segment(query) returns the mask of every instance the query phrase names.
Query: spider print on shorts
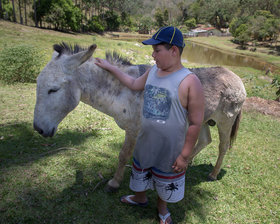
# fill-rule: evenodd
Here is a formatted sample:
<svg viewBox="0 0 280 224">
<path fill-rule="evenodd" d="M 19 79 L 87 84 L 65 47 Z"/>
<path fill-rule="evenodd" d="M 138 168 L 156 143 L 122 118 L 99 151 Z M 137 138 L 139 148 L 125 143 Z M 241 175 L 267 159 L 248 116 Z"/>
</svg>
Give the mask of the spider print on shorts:
<svg viewBox="0 0 280 224">
<path fill-rule="evenodd" d="M 172 184 L 167 184 L 169 185 L 165 187 L 166 192 L 167 191 L 171 191 L 169 198 L 167 199 L 168 201 L 171 197 L 174 191 L 175 192 L 177 189 L 178 191 L 178 184 L 170 183 Z"/>
</svg>

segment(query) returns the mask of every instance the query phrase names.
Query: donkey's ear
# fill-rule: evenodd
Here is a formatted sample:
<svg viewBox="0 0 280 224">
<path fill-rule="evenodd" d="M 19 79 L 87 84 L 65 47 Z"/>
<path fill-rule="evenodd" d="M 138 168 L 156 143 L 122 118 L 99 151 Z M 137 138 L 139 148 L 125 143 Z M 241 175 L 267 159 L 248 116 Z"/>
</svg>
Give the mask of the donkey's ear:
<svg viewBox="0 0 280 224">
<path fill-rule="evenodd" d="M 67 67 L 76 68 L 85 62 L 90 59 L 93 53 L 97 47 L 98 46 L 94 44 L 89 47 L 88 50 L 80 52 L 70 56 L 71 57 L 67 58 L 66 65 Z"/>
<path fill-rule="evenodd" d="M 54 59 L 60 54 L 58 53 L 55 51 L 54 50 L 52 57 L 52 59 Z"/>
</svg>

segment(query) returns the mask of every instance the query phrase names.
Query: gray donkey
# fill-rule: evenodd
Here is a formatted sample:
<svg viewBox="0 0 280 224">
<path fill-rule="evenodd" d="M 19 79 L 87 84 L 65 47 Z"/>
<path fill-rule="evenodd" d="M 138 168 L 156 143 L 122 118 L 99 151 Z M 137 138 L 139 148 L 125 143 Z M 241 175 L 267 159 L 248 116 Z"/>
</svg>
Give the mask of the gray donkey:
<svg viewBox="0 0 280 224">
<path fill-rule="evenodd" d="M 81 49 L 77 44 L 73 47 L 63 43 L 58 45 L 54 45 L 54 52 L 51 61 L 47 64 L 38 77 L 37 82 L 37 96 L 34 114 L 34 127 L 39 133 L 45 137 L 52 137 L 55 133 L 59 124 L 69 112 L 73 110 L 81 101 L 106 114 L 113 117 L 116 122 L 121 129 L 125 130 L 125 140 L 122 148 L 119 154 L 119 164 L 113 178 L 108 182 L 107 186 L 108 190 L 113 190 L 118 189 L 123 178 L 124 168 L 132 153 L 140 125 L 140 117 L 143 95 L 141 91 L 133 91 L 124 86 L 113 76 L 106 71 L 95 65 L 92 55 L 97 45 L 93 45 L 86 49 Z M 240 78 L 232 72 L 227 69 L 220 67 L 215 67 L 211 68 L 199 68 L 190 70 L 197 75 L 203 85 L 205 97 L 205 106 L 204 123 L 200 132 L 199 138 L 193 152 L 192 159 L 207 145 L 211 142 L 211 138 L 209 126 L 217 124 L 219 136 L 219 155 L 215 167 L 208 176 L 210 180 L 216 180 L 221 168 L 222 162 L 227 150 L 232 144 L 236 136 L 241 114 L 241 109 L 246 97 L 246 92 L 243 84 Z M 107 54 L 107 59 L 112 63 L 117 65 L 127 73 L 134 77 L 139 77 L 151 66 L 145 65 L 133 65 L 128 62 L 117 55 Z"/>
</svg>

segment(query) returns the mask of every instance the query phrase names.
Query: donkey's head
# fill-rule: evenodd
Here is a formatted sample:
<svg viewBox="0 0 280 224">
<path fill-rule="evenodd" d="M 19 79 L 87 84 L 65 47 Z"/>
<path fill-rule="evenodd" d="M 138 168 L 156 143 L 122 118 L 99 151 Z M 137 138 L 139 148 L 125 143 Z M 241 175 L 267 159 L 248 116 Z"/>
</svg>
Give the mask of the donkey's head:
<svg viewBox="0 0 280 224">
<path fill-rule="evenodd" d="M 74 109 L 78 104 L 80 100 L 81 92 L 79 84 L 77 80 L 78 67 L 91 58 L 93 53 L 96 48 L 96 45 L 92 45 L 86 50 L 82 49 L 77 45 L 73 48 L 64 43 L 58 45 L 54 45 L 54 53 L 52 59 L 41 72 L 37 79 L 36 104 L 34 112 L 34 127 L 39 133 L 45 137 L 52 137 L 56 131 L 58 125 L 68 113 Z"/>
</svg>

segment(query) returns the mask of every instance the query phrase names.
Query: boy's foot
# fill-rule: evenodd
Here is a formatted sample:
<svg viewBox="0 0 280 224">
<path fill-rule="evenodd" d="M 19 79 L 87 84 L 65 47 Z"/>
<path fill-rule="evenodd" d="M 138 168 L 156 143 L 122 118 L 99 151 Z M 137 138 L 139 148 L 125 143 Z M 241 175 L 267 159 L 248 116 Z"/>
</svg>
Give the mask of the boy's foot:
<svg viewBox="0 0 280 224">
<path fill-rule="evenodd" d="M 126 204 L 138 206 L 142 207 L 146 207 L 148 204 L 148 200 L 145 202 L 137 202 L 133 200 L 134 195 L 124 195 L 126 196 L 122 196 L 120 199 L 121 202 Z"/>
<path fill-rule="evenodd" d="M 173 224 L 173 222 L 171 218 L 171 214 L 169 212 L 165 215 L 164 216 L 159 213 L 158 215 L 159 215 L 160 220 L 160 224 Z"/>
</svg>

